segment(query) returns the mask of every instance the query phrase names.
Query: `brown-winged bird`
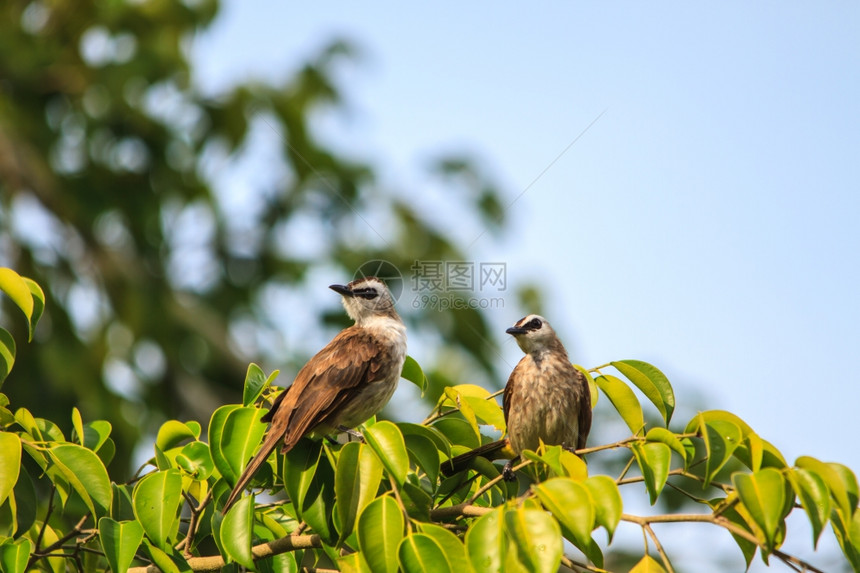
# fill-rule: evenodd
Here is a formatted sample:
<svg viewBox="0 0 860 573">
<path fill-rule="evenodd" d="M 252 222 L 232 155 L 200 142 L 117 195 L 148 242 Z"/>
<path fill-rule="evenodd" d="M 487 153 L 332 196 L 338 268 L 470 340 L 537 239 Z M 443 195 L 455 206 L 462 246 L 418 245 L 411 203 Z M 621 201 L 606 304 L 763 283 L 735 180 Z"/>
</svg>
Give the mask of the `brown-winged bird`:
<svg viewBox="0 0 860 573">
<path fill-rule="evenodd" d="M 344 285 L 330 285 L 331 289 L 340 294 L 346 311 L 356 324 L 343 330 L 326 346 L 307 362 L 297 375 L 293 383 L 278 396 L 262 421 L 271 423 L 260 450 L 251 460 L 239 478 L 222 510 L 225 514 L 278 444 L 282 443 L 281 452 L 286 453 L 306 434 L 325 435 L 355 427 L 380 411 L 389 400 L 397 386 L 406 355 L 406 328 L 395 310 L 392 296 L 383 282 L 375 277 L 365 277 Z"/>
</svg>

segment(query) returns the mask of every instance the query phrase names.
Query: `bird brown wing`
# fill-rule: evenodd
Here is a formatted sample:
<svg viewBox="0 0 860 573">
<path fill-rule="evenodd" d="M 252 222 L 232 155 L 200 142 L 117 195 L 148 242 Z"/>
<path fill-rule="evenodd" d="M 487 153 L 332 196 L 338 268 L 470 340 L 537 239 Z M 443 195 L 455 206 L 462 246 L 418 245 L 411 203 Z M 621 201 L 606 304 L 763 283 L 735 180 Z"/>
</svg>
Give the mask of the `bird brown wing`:
<svg viewBox="0 0 860 573">
<path fill-rule="evenodd" d="M 592 409 L 590 389 L 584 374 L 574 367 L 578 382 L 582 390 L 582 394 L 578 414 L 578 430 L 577 449 L 581 449 L 585 448 L 587 439 L 592 423 Z"/>
<path fill-rule="evenodd" d="M 321 350 L 299 371 L 294 382 L 273 405 L 279 412 L 277 417 L 284 419 L 284 447 L 289 448 L 303 436 L 320 424 L 336 423 L 339 411 L 356 393 L 364 384 L 376 380 L 388 354 L 376 338 L 363 329 L 351 327 L 343 331 Z"/>
<path fill-rule="evenodd" d="M 522 366 L 526 358 L 524 357 L 519 361 L 517 365 L 512 371 L 506 384 L 503 395 L 503 411 L 506 424 L 509 419 L 509 414 L 512 406 L 511 405 L 515 395 L 518 391 L 516 380 L 520 378 L 518 371 Z"/>
</svg>

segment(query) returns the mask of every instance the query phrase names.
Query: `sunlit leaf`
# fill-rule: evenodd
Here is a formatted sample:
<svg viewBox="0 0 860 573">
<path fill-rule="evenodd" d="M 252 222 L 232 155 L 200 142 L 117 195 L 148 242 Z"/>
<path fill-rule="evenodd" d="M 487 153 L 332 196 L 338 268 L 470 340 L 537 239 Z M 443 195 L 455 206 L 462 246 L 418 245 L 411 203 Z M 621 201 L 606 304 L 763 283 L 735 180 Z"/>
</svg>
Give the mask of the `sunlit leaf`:
<svg viewBox="0 0 860 573">
<path fill-rule="evenodd" d="M 688 460 L 687 451 L 680 439 L 679 439 L 675 433 L 661 427 L 656 427 L 649 430 L 645 437 L 648 442 L 660 442 L 665 444 L 678 454 L 684 462 L 686 467 Z"/>
<path fill-rule="evenodd" d="M 366 560 L 374 572 L 393 573 L 397 572 L 397 552 L 400 542 L 404 535 L 405 519 L 402 511 L 395 500 L 389 496 L 381 496 L 368 504 L 360 514 L 357 525 L 357 532 L 359 547 Z"/>
<path fill-rule="evenodd" d="M 601 375 L 596 378 L 595 382 L 600 389 L 604 392 L 629 428 L 634 435 L 638 433 L 644 428 L 645 424 L 643 412 L 639 402 L 632 390 L 626 384 L 616 377 L 609 375 Z"/>
<path fill-rule="evenodd" d="M 467 531 L 465 537 L 465 544 L 470 564 L 476 573 L 496 573 L 502 571 L 502 566 L 505 561 L 507 549 L 507 540 L 504 534 L 504 528 L 503 507 L 499 507 L 475 520 Z"/>
<path fill-rule="evenodd" d="M 623 507 L 622 498 L 617 485 L 613 479 L 604 475 L 590 477 L 584 481 L 583 485 L 591 496 L 592 504 L 595 509 L 595 524 L 604 527 L 607 531 L 610 542 L 621 517 Z"/>
<path fill-rule="evenodd" d="M 43 291 L 39 284 L 32 280 L 26 277 L 21 277 L 29 289 L 32 296 L 33 304 L 33 310 L 28 318 L 29 330 L 29 335 L 28 339 L 32 341 L 35 329 L 44 311 L 45 305 L 45 296 Z"/>
<path fill-rule="evenodd" d="M 668 426 L 675 408 L 675 399 L 672 387 L 665 375 L 658 369 L 652 365 L 638 360 L 623 360 L 610 363 L 640 389 L 659 411 L 666 425 Z"/>
<path fill-rule="evenodd" d="M 0 431 L 0 505 L 4 502 L 12 491 L 18 480 L 21 467 L 21 460 L 22 448 L 21 441 L 18 435 L 10 432 Z"/>
<path fill-rule="evenodd" d="M 416 360 L 410 356 L 407 355 L 401 373 L 401 377 L 411 382 L 420 388 L 422 393 L 424 392 L 428 384 L 428 380 L 422 369 Z"/>
<path fill-rule="evenodd" d="M 0 545 L 0 571 L 7 573 L 25 573 L 28 561 L 33 550 L 33 544 L 28 538 L 22 538 L 16 541 L 7 540 Z"/>
<path fill-rule="evenodd" d="M 666 571 L 661 564 L 649 555 L 645 555 L 630 571 L 630 573 L 666 573 Z"/>
<path fill-rule="evenodd" d="M 821 532 L 829 519 L 831 507 L 830 493 L 825 482 L 818 474 L 813 471 L 801 469 L 793 469 L 786 474 L 809 519 L 813 535 L 813 543 L 816 548 Z"/>
<path fill-rule="evenodd" d="M 409 458 L 404 439 L 399 429 L 394 423 L 387 421 L 381 421 L 364 430 L 363 435 L 367 443 L 377 455 L 388 473 L 398 484 L 403 484 L 409 469 Z"/>
<path fill-rule="evenodd" d="M 16 354 L 16 347 L 14 339 L 8 331 L 0 327 L 0 386 L 7 377 L 14 365 Z"/>
<path fill-rule="evenodd" d="M 346 443 L 340 451 L 337 466 L 335 470 L 335 493 L 337 501 L 337 513 L 339 521 L 340 539 L 345 539 L 352 533 L 356 520 L 363 509 L 375 496 L 378 489 L 383 472 L 382 465 L 371 449 L 364 444 L 357 442 Z"/>
<path fill-rule="evenodd" d="M 169 420 L 161 425 L 157 433 L 155 445 L 163 451 L 166 451 L 179 445 L 183 441 L 187 439 L 193 440 L 197 438 L 192 428 L 183 423 L 176 420 Z"/>
<path fill-rule="evenodd" d="M 441 546 L 430 536 L 423 533 L 415 533 L 405 537 L 401 542 L 398 551 L 398 562 L 403 573 L 439 573 L 452 572 Z"/>
<path fill-rule="evenodd" d="M 630 445 L 644 479 L 649 495 L 651 505 L 655 504 L 668 478 L 671 460 L 671 450 L 666 444 L 659 442 L 636 442 Z"/>
<path fill-rule="evenodd" d="M 822 478 L 838 508 L 843 516 L 852 516 L 857 506 L 856 492 L 857 484 L 856 479 L 845 479 L 847 474 L 838 471 L 833 464 L 823 462 L 808 456 L 801 456 L 796 460 L 795 465 L 800 468 L 812 471 Z"/>
<path fill-rule="evenodd" d="M 465 547 L 462 541 L 450 531 L 441 526 L 426 522 L 420 524 L 420 531 L 430 537 L 433 538 L 443 551 L 448 565 L 451 571 L 456 571 L 461 570 L 463 566 L 467 561 Z"/>
<path fill-rule="evenodd" d="M 552 513 L 562 527 L 565 536 L 581 549 L 586 548 L 591 544 L 591 533 L 595 524 L 595 509 L 588 491 L 583 484 L 568 478 L 553 478 L 532 488 L 545 508 Z"/>
<path fill-rule="evenodd" d="M 735 473 L 732 477 L 732 481 L 741 501 L 754 521 L 762 530 L 769 548 L 773 550 L 776 536 L 782 520 L 785 503 L 786 484 L 783 476 L 778 470 L 771 468 L 766 468 L 753 474 Z"/>
<path fill-rule="evenodd" d="M 107 514 L 111 505 L 112 493 L 109 476 L 103 463 L 95 453 L 81 446 L 70 443 L 53 444 L 47 451 L 53 464 L 52 471 L 57 471 L 68 484 L 79 494 L 90 510 L 98 517 Z"/>
<path fill-rule="evenodd" d="M 504 516 L 506 529 L 517 548 L 517 557 L 530 571 L 538 573 L 554 573 L 559 569 L 563 548 L 559 523 L 543 510 L 520 508 L 506 510 Z"/>
<path fill-rule="evenodd" d="M 573 366 L 582 373 L 586 380 L 590 391 L 591 402 L 592 410 L 596 405 L 599 398 L 599 391 L 597 386 L 589 370 L 580 365 L 574 364 Z"/>
<path fill-rule="evenodd" d="M 254 561 L 252 551 L 252 534 L 254 515 L 254 496 L 247 496 L 239 499 L 224 516 L 220 528 L 220 534 L 221 545 L 229 558 L 243 566 L 250 569 L 254 569 Z"/>
<path fill-rule="evenodd" d="M 728 461 L 742 440 L 742 429 L 732 422 L 718 419 L 714 419 L 706 422 L 702 421 L 701 432 L 706 451 L 705 474 L 705 485 L 709 484 L 719 471 Z"/>
<path fill-rule="evenodd" d="M 6 293 L 25 315 L 28 321 L 32 319 L 34 307 L 33 295 L 26 281 L 17 273 L 11 269 L 0 266 L 0 290 Z"/>
<path fill-rule="evenodd" d="M 133 501 L 135 516 L 142 526 L 148 538 L 159 547 L 166 550 L 177 530 L 181 497 L 182 478 L 178 470 L 173 469 L 155 472 L 146 476 L 135 486 L 132 497 Z"/>
<path fill-rule="evenodd" d="M 140 523 L 136 521 L 130 521 L 118 522 L 108 517 L 102 517 L 98 522 L 99 538 L 101 546 L 113 573 L 125 573 L 131 564 L 143 538 L 144 530 Z"/>
<path fill-rule="evenodd" d="M 213 461 L 221 474 L 231 485 L 235 484 L 248 461 L 259 447 L 266 430 L 266 424 L 260 422 L 265 410 L 252 407 L 241 407 L 234 405 L 227 405 L 219 408 L 214 412 L 210 423 L 209 434 L 209 440 Z"/>
</svg>

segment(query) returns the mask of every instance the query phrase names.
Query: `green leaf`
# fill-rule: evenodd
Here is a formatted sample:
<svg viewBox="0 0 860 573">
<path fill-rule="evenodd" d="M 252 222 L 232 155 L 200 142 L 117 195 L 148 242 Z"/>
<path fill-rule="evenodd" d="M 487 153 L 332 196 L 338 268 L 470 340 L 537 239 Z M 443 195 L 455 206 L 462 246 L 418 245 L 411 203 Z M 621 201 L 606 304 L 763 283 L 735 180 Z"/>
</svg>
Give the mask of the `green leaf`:
<svg viewBox="0 0 860 573">
<path fill-rule="evenodd" d="M 441 433 L 452 444 L 456 444 L 471 449 L 481 445 L 479 435 L 476 435 L 469 423 L 463 420 L 451 417 L 445 417 L 434 422 L 432 428 Z"/>
<path fill-rule="evenodd" d="M 792 469 L 786 475 L 809 518 L 812 529 L 814 547 L 816 547 L 821 533 L 829 518 L 831 509 L 829 489 L 823 479 L 813 471 L 801 469 Z"/>
<path fill-rule="evenodd" d="M 660 563 L 647 554 L 630 570 L 630 573 L 666 573 L 666 571 Z"/>
<path fill-rule="evenodd" d="M 146 553 L 151 560 L 153 565 L 159 569 L 162 573 L 193 573 L 191 568 L 181 554 L 174 549 L 171 548 L 168 553 L 150 543 L 146 538 L 143 542 Z M 226 568 L 221 569 L 226 571 Z"/>
<path fill-rule="evenodd" d="M 221 524 L 219 534 L 222 548 L 230 559 L 249 569 L 254 569 L 254 560 L 252 552 L 252 538 L 254 518 L 254 496 L 246 496 L 239 499 L 224 516 Z"/>
<path fill-rule="evenodd" d="M 279 371 L 276 370 L 266 377 L 262 369 L 255 363 L 249 364 L 243 388 L 243 406 L 251 406 L 255 402 L 266 388 L 271 385 L 272 381 L 279 375 Z"/>
<path fill-rule="evenodd" d="M 401 377 L 413 383 L 421 389 L 422 396 L 429 382 L 421 367 L 415 359 L 408 355 L 407 354 L 401 373 Z"/>
<path fill-rule="evenodd" d="M 645 437 L 648 442 L 660 442 L 665 444 L 678 454 L 684 462 L 686 468 L 688 461 L 687 451 L 680 439 L 676 435 L 675 433 L 661 427 L 656 427 L 649 430 Z"/>
<path fill-rule="evenodd" d="M 184 446 L 176 459 L 179 466 L 192 477 L 198 480 L 205 480 L 211 475 L 214 470 L 214 463 L 212 459 L 210 449 L 208 445 L 202 442 L 194 441 Z"/>
<path fill-rule="evenodd" d="M 796 460 L 795 465 L 800 468 L 812 471 L 821 477 L 828 488 L 833 499 L 836 503 L 836 506 L 844 517 L 848 517 L 852 516 L 857 505 L 856 496 L 856 480 L 844 480 L 844 476 L 841 472 L 837 470 L 834 464 L 825 463 L 808 456 L 801 456 Z M 853 496 L 848 491 L 853 487 L 855 492 Z"/>
<path fill-rule="evenodd" d="M 260 421 L 265 412 L 258 408 L 228 405 L 218 408 L 213 415 L 209 431 L 210 447 L 214 463 L 223 476 L 231 485 L 235 485 L 244 468 L 248 461 L 259 447 L 266 430 L 266 425 Z"/>
<path fill-rule="evenodd" d="M 11 269 L 0 266 L 0 290 L 4 291 L 21 310 L 24 314 L 29 322 L 33 314 L 34 308 L 33 295 L 26 281 L 17 273 Z"/>
<path fill-rule="evenodd" d="M 440 458 L 439 453 L 433 441 L 423 435 L 413 434 L 409 435 L 404 435 L 405 444 L 410 458 L 419 468 L 425 472 L 430 483 L 435 485 L 438 479 L 440 467 Z"/>
<path fill-rule="evenodd" d="M 558 522 L 542 510 L 520 507 L 505 511 L 505 526 L 517 549 L 517 556 L 520 562 L 526 566 L 529 571 L 537 573 L 555 573 L 560 565 L 563 548 L 561 533 Z"/>
<path fill-rule="evenodd" d="M 430 521 L 430 510 L 433 504 L 432 498 L 420 487 L 410 482 L 405 482 L 400 491 L 404 508 L 409 516 L 418 521 Z"/>
<path fill-rule="evenodd" d="M 340 539 L 345 540 L 352 532 L 357 518 L 365 506 L 374 498 L 379 487 L 383 472 L 382 465 L 369 447 L 358 442 L 351 442 L 344 445 L 339 454 L 335 474 L 335 494 L 337 501 L 337 511 L 339 522 Z"/>
<path fill-rule="evenodd" d="M 7 330 L 0 328 L 0 387 L 7 377 L 14 365 L 16 354 L 16 347 L 14 339 Z"/>
<path fill-rule="evenodd" d="M 314 477 L 320 461 L 322 450 L 320 442 L 308 439 L 302 439 L 285 456 L 283 473 L 285 488 L 291 500 L 304 500 L 308 498 L 308 493 L 314 482 Z M 294 504 L 301 517 L 302 502 Z"/>
<path fill-rule="evenodd" d="M 706 422 L 702 420 L 701 431 L 706 451 L 706 455 L 704 483 L 706 487 L 728 461 L 742 440 L 742 429 L 732 422 L 724 420 L 714 419 Z"/>
<path fill-rule="evenodd" d="M 555 516 L 564 531 L 564 536 L 571 541 L 579 548 L 585 550 L 591 543 L 591 535 L 595 522 L 595 509 L 587 489 L 580 483 L 568 478 L 553 478 L 532 488 L 543 506 Z"/>
<path fill-rule="evenodd" d="M 168 420 L 159 428 L 156 439 L 155 445 L 163 451 L 167 451 L 175 447 L 179 446 L 181 442 L 187 439 L 195 440 L 198 436 L 190 427 L 183 423 L 176 420 Z"/>
<path fill-rule="evenodd" d="M 0 432 L 0 506 L 4 502 L 12 491 L 19 478 L 22 448 L 21 441 L 18 435 L 10 432 Z"/>
<path fill-rule="evenodd" d="M 367 443 L 377 455 L 391 478 L 392 478 L 400 485 L 404 484 L 409 468 L 409 458 L 404 439 L 399 429 L 394 423 L 387 421 L 380 421 L 364 430 L 363 435 Z"/>
<path fill-rule="evenodd" d="M 383 573 L 397 573 L 397 557 L 399 544 L 404 535 L 405 519 L 402 511 L 395 500 L 391 497 L 386 495 L 371 501 L 360 514 L 357 525 L 357 533 L 359 548 L 373 571 Z"/>
<path fill-rule="evenodd" d="M 133 493 L 133 505 L 136 518 L 141 523 L 148 538 L 159 547 L 164 550 L 169 550 L 170 542 L 178 527 L 178 514 L 181 502 L 181 494 L 182 480 L 180 473 L 176 468 L 152 473 L 144 477 L 135 487 Z"/>
<path fill-rule="evenodd" d="M 640 403 L 631 389 L 619 379 L 611 375 L 601 375 L 596 378 L 595 382 L 600 389 L 604 392 L 629 428 L 634 435 L 639 433 L 645 427 L 644 417 Z"/>
<path fill-rule="evenodd" d="M 462 541 L 450 531 L 441 526 L 430 523 L 420 523 L 419 526 L 421 532 L 434 539 L 441 548 L 444 554 L 450 570 L 454 571 L 462 568 L 467 561 L 465 547 Z"/>
<path fill-rule="evenodd" d="M 443 573 L 452 571 L 441 547 L 431 536 L 421 533 L 413 533 L 402 540 L 398 549 L 398 562 L 403 573 Z"/>
<path fill-rule="evenodd" d="M 33 549 L 33 545 L 31 541 L 25 537 L 14 542 L 8 540 L 0 545 L 0 571 L 7 573 L 25 573 L 28 561 Z"/>
<path fill-rule="evenodd" d="M 507 541 L 504 534 L 503 506 L 497 508 L 475 520 L 465 534 L 465 544 L 470 564 L 476 573 L 497 573 L 502 571 L 502 566 L 505 561 L 507 549 Z"/>
<path fill-rule="evenodd" d="M 109 476 L 103 463 L 95 453 L 81 446 L 70 443 L 62 443 L 50 446 L 47 451 L 53 464 L 50 471 L 58 473 L 81 497 L 89 509 L 96 517 L 100 517 L 108 513 L 111 505 L 112 493 Z"/>
<path fill-rule="evenodd" d="M 766 468 L 753 474 L 735 473 L 731 478 L 740 499 L 754 521 L 761 529 L 764 534 L 769 551 L 775 548 L 774 542 L 782 520 L 786 497 L 786 485 L 785 480 L 780 471 L 772 468 Z"/>
<path fill-rule="evenodd" d="M 108 517 L 102 517 L 98 522 L 98 526 L 100 543 L 111 569 L 112 573 L 125 573 L 130 566 L 142 541 L 144 532 L 141 524 L 136 521 L 130 521 L 118 522 Z"/>
<path fill-rule="evenodd" d="M 610 363 L 639 388 L 658 410 L 663 418 L 666 425 L 668 426 L 675 408 L 675 399 L 672 387 L 665 375 L 658 369 L 652 365 L 638 360 L 623 360 Z"/>
<path fill-rule="evenodd" d="M 667 480 L 671 461 L 671 450 L 666 444 L 659 442 L 636 442 L 630 445 L 644 479 L 649 494 L 651 506 L 655 504 Z"/>
<path fill-rule="evenodd" d="M 595 509 L 595 523 L 603 527 L 607 530 L 609 542 L 611 541 L 615 530 L 620 520 L 623 508 L 622 498 L 617 485 L 613 479 L 604 475 L 588 477 L 582 484 L 586 489 L 591 497 L 592 505 Z"/>
<path fill-rule="evenodd" d="M 490 399 L 471 396 L 463 396 L 462 400 L 468 403 L 480 423 L 490 425 L 503 432 L 506 428 L 506 423 L 502 409 L 495 401 Z"/>
<path fill-rule="evenodd" d="M 42 315 L 45 307 L 45 296 L 41 287 L 34 281 L 26 277 L 22 277 L 23 280 L 28 287 L 32 296 L 33 304 L 33 309 L 31 314 L 28 318 L 29 330 L 29 335 L 28 340 L 32 341 L 36 326 Z"/>
</svg>

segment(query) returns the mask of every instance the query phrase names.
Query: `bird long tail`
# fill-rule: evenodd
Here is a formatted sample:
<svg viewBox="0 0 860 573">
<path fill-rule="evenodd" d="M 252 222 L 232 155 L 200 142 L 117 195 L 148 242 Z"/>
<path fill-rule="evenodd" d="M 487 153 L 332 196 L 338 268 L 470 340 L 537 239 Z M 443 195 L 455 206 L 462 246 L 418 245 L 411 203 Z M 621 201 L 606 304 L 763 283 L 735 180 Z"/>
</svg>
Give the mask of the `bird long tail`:
<svg viewBox="0 0 860 573">
<path fill-rule="evenodd" d="M 238 499 L 245 488 L 255 474 L 266 461 L 271 453 L 275 450 L 282 438 L 282 434 L 278 432 L 274 432 L 270 429 L 260 449 L 257 453 L 250 461 L 240 476 L 236 484 L 230 494 L 222 510 L 222 514 L 226 514 L 227 512 Z"/>
<path fill-rule="evenodd" d="M 478 457 L 484 457 L 491 460 L 500 457 L 513 457 L 513 451 L 508 452 L 504 451 L 506 448 L 510 450 L 510 441 L 507 438 L 488 443 L 463 454 L 457 456 L 443 463 L 441 467 L 442 473 L 447 477 L 468 469 L 472 460 Z"/>
</svg>

